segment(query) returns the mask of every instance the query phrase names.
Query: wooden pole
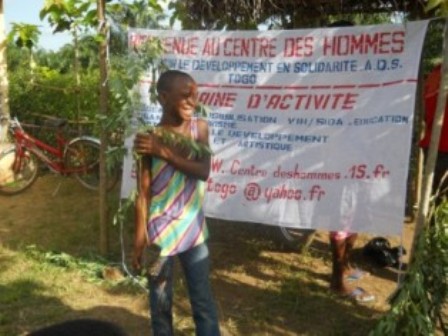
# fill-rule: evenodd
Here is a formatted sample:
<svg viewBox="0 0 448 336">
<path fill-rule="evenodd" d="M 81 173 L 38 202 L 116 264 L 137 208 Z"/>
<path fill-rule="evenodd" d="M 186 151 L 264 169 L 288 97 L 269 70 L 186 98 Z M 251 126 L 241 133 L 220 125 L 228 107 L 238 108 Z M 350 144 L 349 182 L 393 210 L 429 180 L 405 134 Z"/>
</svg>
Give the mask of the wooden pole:
<svg viewBox="0 0 448 336">
<path fill-rule="evenodd" d="M 0 0 L 0 120 L 2 117 L 6 117 L 5 121 L 0 125 L 0 143 L 7 141 L 6 135 L 7 135 L 7 124 L 6 120 L 10 118 L 9 101 L 9 89 L 7 73 L 6 50 L 7 45 L 7 41 L 5 33 L 4 20 L 4 11 L 3 0 Z"/>
<path fill-rule="evenodd" d="M 424 112 L 423 90 L 424 84 L 424 79 L 422 65 L 422 59 L 420 62 L 420 68 L 418 76 L 418 81 L 415 108 L 415 116 L 413 126 L 414 132 L 412 137 L 413 141 L 412 144 L 410 162 L 408 182 L 408 197 L 407 208 L 409 217 L 407 218 L 409 222 L 415 222 L 418 205 L 420 202 L 422 186 L 423 168 L 423 158 L 422 151 L 418 144 L 422 135 L 422 123 Z"/>
<path fill-rule="evenodd" d="M 77 124 L 77 131 L 79 136 L 81 136 L 80 114 L 81 110 L 81 83 L 80 66 L 80 62 L 79 58 L 80 58 L 78 33 L 76 27 L 74 27 L 73 35 L 74 39 L 74 67 L 76 86 L 75 95 L 76 93 L 76 108 L 75 117 Z"/>
<path fill-rule="evenodd" d="M 428 217 L 430 200 L 434 175 L 434 170 L 436 163 L 438 151 L 445 111 L 447 95 L 448 77 L 448 47 L 448 19 L 445 19 L 445 22 L 443 36 L 443 44 L 442 55 L 443 59 L 441 69 L 441 78 L 439 86 L 436 111 L 432 127 L 431 138 L 424 170 L 423 185 L 417 216 L 417 220 L 413 240 L 413 244 L 410 256 L 411 259 L 414 254 L 417 240 L 425 225 L 426 219 Z"/>
<path fill-rule="evenodd" d="M 106 152 L 108 145 L 107 130 L 102 126 L 100 128 L 100 138 L 101 142 L 100 151 L 100 174 L 99 197 L 100 237 L 100 251 L 103 256 L 107 255 L 109 251 L 108 213 L 107 200 L 107 181 L 106 158 Z M 100 123 L 103 125 L 108 115 L 107 64 L 107 26 L 105 20 L 105 0 L 97 0 L 97 13 L 99 24 L 99 35 L 102 37 L 99 48 L 100 85 Z"/>
</svg>

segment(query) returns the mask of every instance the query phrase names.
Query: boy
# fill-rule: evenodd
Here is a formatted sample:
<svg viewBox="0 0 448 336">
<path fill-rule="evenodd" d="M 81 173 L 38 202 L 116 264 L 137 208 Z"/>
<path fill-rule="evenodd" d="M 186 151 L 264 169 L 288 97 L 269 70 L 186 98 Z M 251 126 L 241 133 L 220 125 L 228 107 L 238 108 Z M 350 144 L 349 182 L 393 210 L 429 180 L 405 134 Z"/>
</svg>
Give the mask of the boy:
<svg viewBox="0 0 448 336">
<path fill-rule="evenodd" d="M 198 95 L 196 82 L 187 74 L 173 69 L 161 74 L 157 84 L 158 100 L 163 110 L 161 121 L 153 133 L 137 134 L 134 144 L 135 151 L 142 156 L 141 163 L 138 174 L 138 196 L 136 202 L 135 235 L 133 257 L 133 265 L 136 270 L 141 269 L 141 257 L 147 243 L 152 243 L 160 247 L 160 258 L 149 274 L 150 298 L 150 308 L 154 335 L 173 335 L 172 312 L 173 257 L 178 256 L 185 275 L 196 328 L 196 335 L 211 336 L 220 335 L 216 309 L 209 282 L 209 262 L 208 249 L 205 243 L 208 235 L 203 210 L 204 184 L 210 173 L 210 156 L 206 154 L 198 156 L 192 154 L 190 150 L 162 142 L 158 134 L 163 130 L 193 139 L 200 144 L 208 146 L 208 126 L 207 122 L 194 116 Z"/>
</svg>

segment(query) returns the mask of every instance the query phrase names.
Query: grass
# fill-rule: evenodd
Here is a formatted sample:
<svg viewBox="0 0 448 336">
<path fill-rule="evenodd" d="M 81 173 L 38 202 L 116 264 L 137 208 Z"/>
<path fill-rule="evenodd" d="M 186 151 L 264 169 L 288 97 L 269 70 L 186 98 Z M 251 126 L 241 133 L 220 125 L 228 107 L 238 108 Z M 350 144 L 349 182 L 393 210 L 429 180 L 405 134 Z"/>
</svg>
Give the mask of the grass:
<svg viewBox="0 0 448 336">
<path fill-rule="evenodd" d="M 117 226 L 110 226 L 111 252 L 107 258 L 100 258 L 98 251 L 98 233 L 97 195 L 78 186 L 74 180 L 65 180 L 55 198 L 51 196 L 61 179 L 57 176 L 47 175 L 39 178 L 35 185 L 22 194 L 12 198 L 2 198 L 0 204 L 1 219 L 0 225 L 0 336 L 19 336 L 47 324 L 77 317 L 93 317 L 113 321 L 124 327 L 132 336 L 149 335 L 147 293 L 128 276 L 108 277 L 107 273 L 121 263 L 120 231 Z M 211 278 L 218 307 L 223 335 L 366 335 L 387 308 L 385 299 L 395 287 L 396 276 L 379 271 L 370 283 L 363 283 L 379 297 L 374 306 L 360 306 L 332 294 L 327 290 L 330 265 L 326 234 L 314 242 L 309 254 L 304 255 L 284 249 L 277 238 L 278 228 L 251 224 L 209 220 L 211 238 L 209 242 L 212 260 Z M 184 280 L 176 269 L 174 317 L 176 335 L 193 335 L 194 331 Z M 129 260 L 132 223 L 127 223 L 124 234 L 126 256 Z M 112 199 L 111 204 L 114 208 L 117 201 Z"/>
<path fill-rule="evenodd" d="M 127 277 L 116 280 L 104 279 L 103 272 L 108 265 L 102 261 L 88 260 L 73 257 L 64 253 L 59 253 L 39 251 L 33 245 L 21 250 L 13 251 L 0 246 L 0 254 L 2 267 L 0 272 L 0 336 L 23 335 L 30 331 L 51 321 L 59 321 L 80 316 L 78 312 L 95 305 L 95 296 L 101 304 L 101 297 L 106 294 L 108 302 L 117 296 L 130 297 L 138 297 L 142 295 L 141 289 Z M 100 313 L 97 317 L 104 318 Z"/>
</svg>

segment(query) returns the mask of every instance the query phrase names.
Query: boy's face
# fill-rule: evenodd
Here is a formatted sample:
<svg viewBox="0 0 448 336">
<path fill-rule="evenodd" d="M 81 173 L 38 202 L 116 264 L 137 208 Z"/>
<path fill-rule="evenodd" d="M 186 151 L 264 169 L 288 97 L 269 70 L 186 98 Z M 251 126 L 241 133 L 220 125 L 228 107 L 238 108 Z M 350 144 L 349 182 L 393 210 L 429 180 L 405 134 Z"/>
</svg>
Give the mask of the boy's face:
<svg viewBox="0 0 448 336">
<path fill-rule="evenodd" d="M 171 117 L 178 118 L 185 121 L 190 120 L 193 116 L 197 103 L 198 92 L 196 83 L 189 78 L 179 77 L 172 83 L 170 91 L 164 91 L 159 94 L 159 100 L 165 113 L 169 113 Z"/>
</svg>

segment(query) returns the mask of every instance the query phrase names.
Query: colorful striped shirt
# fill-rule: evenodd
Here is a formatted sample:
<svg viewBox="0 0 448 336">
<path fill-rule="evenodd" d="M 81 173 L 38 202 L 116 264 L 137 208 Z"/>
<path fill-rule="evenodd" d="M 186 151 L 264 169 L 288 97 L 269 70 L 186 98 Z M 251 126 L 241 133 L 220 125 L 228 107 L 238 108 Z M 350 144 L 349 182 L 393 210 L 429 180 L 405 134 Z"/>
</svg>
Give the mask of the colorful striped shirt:
<svg viewBox="0 0 448 336">
<path fill-rule="evenodd" d="M 151 243 L 158 245 L 161 249 L 160 256 L 172 256 L 188 250 L 202 243 L 207 239 L 208 235 L 203 208 L 203 204 L 205 189 L 205 185 L 203 181 L 188 176 L 176 169 L 165 161 L 157 158 L 153 157 L 151 167 L 152 180 L 151 181 L 151 203 L 149 209 L 148 234 Z M 197 120 L 193 118 L 191 129 L 192 138 L 197 139 Z"/>
</svg>

